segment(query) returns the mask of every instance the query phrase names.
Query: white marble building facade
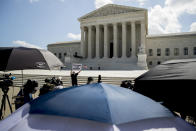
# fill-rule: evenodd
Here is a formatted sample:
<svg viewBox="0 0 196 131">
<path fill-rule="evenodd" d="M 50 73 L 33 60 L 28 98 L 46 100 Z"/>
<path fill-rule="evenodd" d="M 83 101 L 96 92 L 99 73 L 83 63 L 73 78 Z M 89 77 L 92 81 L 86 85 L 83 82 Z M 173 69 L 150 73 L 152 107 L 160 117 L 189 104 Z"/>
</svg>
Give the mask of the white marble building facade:
<svg viewBox="0 0 196 131">
<path fill-rule="evenodd" d="M 91 59 L 94 58 L 119 58 L 136 57 L 137 53 L 136 51 L 139 45 L 146 46 L 147 23 L 147 10 L 145 9 L 115 5 L 108 5 L 103 7 L 88 14 L 78 19 L 80 21 L 81 29 L 81 56 Z"/>
<path fill-rule="evenodd" d="M 75 51 L 81 57 L 72 57 L 70 61 L 63 61 L 69 68 L 72 63 L 81 63 L 91 69 L 95 70 L 99 69 L 104 70 L 123 70 L 142 69 L 146 69 L 162 62 L 166 60 L 162 55 L 162 57 L 155 55 L 155 51 L 159 50 L 161 47 L 161 50 L 168 50 L 172 45 L 172 48 L 180 46 L 184 46 L 189 43 L 185 43 L 191 40 L 192 49 L 196 44 L 196 33 L 181 34 L 181 36 L 177 37 L 176 41 L 169 41 L 172 39 L 178 34 L 161 36 L 162 35 L 152 36 L 148 36 L 148 21 L 147 10 L 142 8 L 138 8 L 118 5 L 110 4 L 102 7 L 83 16 L 78 19 L 80 23 L 81 31 L 81 42 L 77 44 L 73 44 L 75 50 L 72 54 L 74 55 Z M 73 42 L 69 42 L 65 44 L 61 43 L 48 44 L 48 50 L 54 53 L 59 57 L 58 54 L 60 45 L 66 47 L 67 50 L 71 48 Z M 183 42 L 177 38 L 182 38 L 187 39 Z M 171 57 L 167 56 L 167 61 Z M 63 58 L 67 59 L 67 55 Z M 149 53 L 154 53 L 153 56 Z"/>
<path fill-rule="evenodd" d="M 138 47 L 142 47 L 143 51 L 144 59 L 146 59 L 146 49 L 145 51 L 146 46 L 147 24 L 147 10 L 142 8 L 137 8 L 110 4 L 105 6 L 87 14 L 79 18 L 81 29 L 81 41 L 80 50 L 81 48 L 80 54 L 83 58 L 82 62 L 89 66 L 94 67 L 91 63 L 97 63 L 101 69 L 116 69 L 120 68 L 125 69 L 131 69 L 141 68 L 146 69 L 147 67 L 146 61 L 139 61 L 138 52 Z M 108 62 L 113 64 L 104 64 Z"/>
</svg>

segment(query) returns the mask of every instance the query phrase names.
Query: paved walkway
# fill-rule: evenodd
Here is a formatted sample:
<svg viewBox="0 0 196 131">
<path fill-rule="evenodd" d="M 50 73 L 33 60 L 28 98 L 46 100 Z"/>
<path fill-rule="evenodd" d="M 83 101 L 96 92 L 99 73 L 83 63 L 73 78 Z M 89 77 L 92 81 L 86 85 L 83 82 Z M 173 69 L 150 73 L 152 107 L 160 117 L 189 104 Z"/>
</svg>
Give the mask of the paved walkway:
<svg viewBox="0 0 196 131">
<path fill-rule="evenodd" d="M 88 76 L 94 77 L 98 77 L 96 76 L 101 75 L 103 77 L 126 77 L 135 78 L 141 75 L 146 72 L 148 71 L 146 70 L 129 70 L 131 71 L 125 70 L 86 70 L 82 71 L 79 75 L 80 76 L 85 76 L 90 77 Z M 70 76 L 70 71 L 68 70 L 50 70 L 52 71 L 48 70 L 23 70 L 23 74 L 36 75 L 55 75 L 66 76 Z M 21 74 L 21 71 L 10 71 L 10 73 L 15 74 Z M 4 72 L 0 72 L 0 74 L 2 73 Z"/>
</svg>

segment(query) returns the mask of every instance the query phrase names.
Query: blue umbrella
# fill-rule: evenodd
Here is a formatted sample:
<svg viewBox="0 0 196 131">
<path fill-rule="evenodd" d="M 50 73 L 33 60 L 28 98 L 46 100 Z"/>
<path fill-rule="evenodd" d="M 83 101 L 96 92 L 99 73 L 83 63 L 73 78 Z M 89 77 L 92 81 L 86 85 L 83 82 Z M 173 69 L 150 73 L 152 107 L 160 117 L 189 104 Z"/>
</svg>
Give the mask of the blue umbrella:
<svg viewBox="0 0 196 131">
<path fill-rule="evenodd" d="M 163 119 L 167 124 L 167 121 L 177 121 L 176 118 L 169 110 L 158 103 L 148 98 L 133 91 L 116 86 L 107 84 L 97 83 L 95 84 L 85 85 L 77 87 L 72 87 L 59 90 L 44 95 L 25 105 L 5 120 L 0 123 L 0 128 L 7 130 L 11 129 L 20 130 L 27 130 L 32 129 L 43 130 L 43 128 L 46 130 L 56 127 L 55 129 L 70 130 L 77 130 L 74 128 L 78 128 L 81 130 L 88 127 L 87 131 L 88 130 L 101 130 L 109 125 L 114 129 L 114 125 L 119 129 L 131 129 L 130 125 L 137 125 L 137 122 L 141 122 L 145 123 L 150 121 L 153 126 L 152 121 Z M 7 124 L 4 121 L 8 121 L 14 119 L 15 119 L 14 124 Z M 194 129 L 188 126 L 186 122 L 187 129 Z M 179 121 L 182 122 L 181 118 Z M 39 121 L 42 119 L 44 121 Z M 50 126 L 53 124 L 55 126 Z M 72 128 L 69 126 L 72 125 Z M 23 123 L 22 125 L 19 123 Z M 41 126 L 46 125 L 43 127 Z"/>
</svg>

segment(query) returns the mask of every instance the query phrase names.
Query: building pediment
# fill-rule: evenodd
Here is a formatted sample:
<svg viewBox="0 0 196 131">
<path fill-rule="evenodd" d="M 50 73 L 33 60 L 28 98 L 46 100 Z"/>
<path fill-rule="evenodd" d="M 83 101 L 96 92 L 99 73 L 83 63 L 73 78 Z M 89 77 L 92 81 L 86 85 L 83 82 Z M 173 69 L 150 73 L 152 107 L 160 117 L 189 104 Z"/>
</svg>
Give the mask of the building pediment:
<svg viewBox="0 0 196 131">
<path fill-rule="evenodd" d="M 111 4 L 107 4 L 109 5 L 106 5 L 98 9 L 87 14 L 83 16 L 78 19 L 79 21 L 85 19 L 96 17 L 107 16 L 111 15 L 120 14 L 131 12 L 144 11 L 146 11 L 146 9 L 142 8 L 138 8 L 134 7 L 126 6 Z"/>
</svg>

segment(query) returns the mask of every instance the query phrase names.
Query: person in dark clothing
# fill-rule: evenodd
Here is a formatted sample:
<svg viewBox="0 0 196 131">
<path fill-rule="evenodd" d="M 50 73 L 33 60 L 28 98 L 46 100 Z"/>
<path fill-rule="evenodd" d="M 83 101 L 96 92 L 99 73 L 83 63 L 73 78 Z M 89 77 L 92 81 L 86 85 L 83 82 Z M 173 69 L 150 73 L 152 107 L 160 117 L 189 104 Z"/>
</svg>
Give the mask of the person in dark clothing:
<svg viewBox="0 0 196 131">
<path fill-rule="evenodd" d="M 32 94 L 35 94 L 37 90 L 38 84 L 38 82 L 37 81 L 28 79 L 26 83 L 25 83 L 23 87 L 25 88 L 23 89 L 21 89 L 17 95 L 15 101 L 15 109 L 17 109 L 24 105 L 24 104 L 29 102 L 33 100 Z"/>
<path fill-rule="evenodd" d="M 91 84 L 93 81 L 93 77 L 88 77 L 87 84 Z"/>
<path fill-rule="evenodd" d="M 77 73 L 75 73 L 75 72 L 71 70 L 70 74 L 72 81 L 72 86 L 77 86 L 78 85 L 77 81 L 77 77 L 78 75 L 81 71 L 81 70 Z"/>
<path fill-rule="evenodd" d="M 103 82 L 101 80 L 101 75 L 99 75 L 98 78 L 98 83 L 99 83 Z"/>
</svg>

